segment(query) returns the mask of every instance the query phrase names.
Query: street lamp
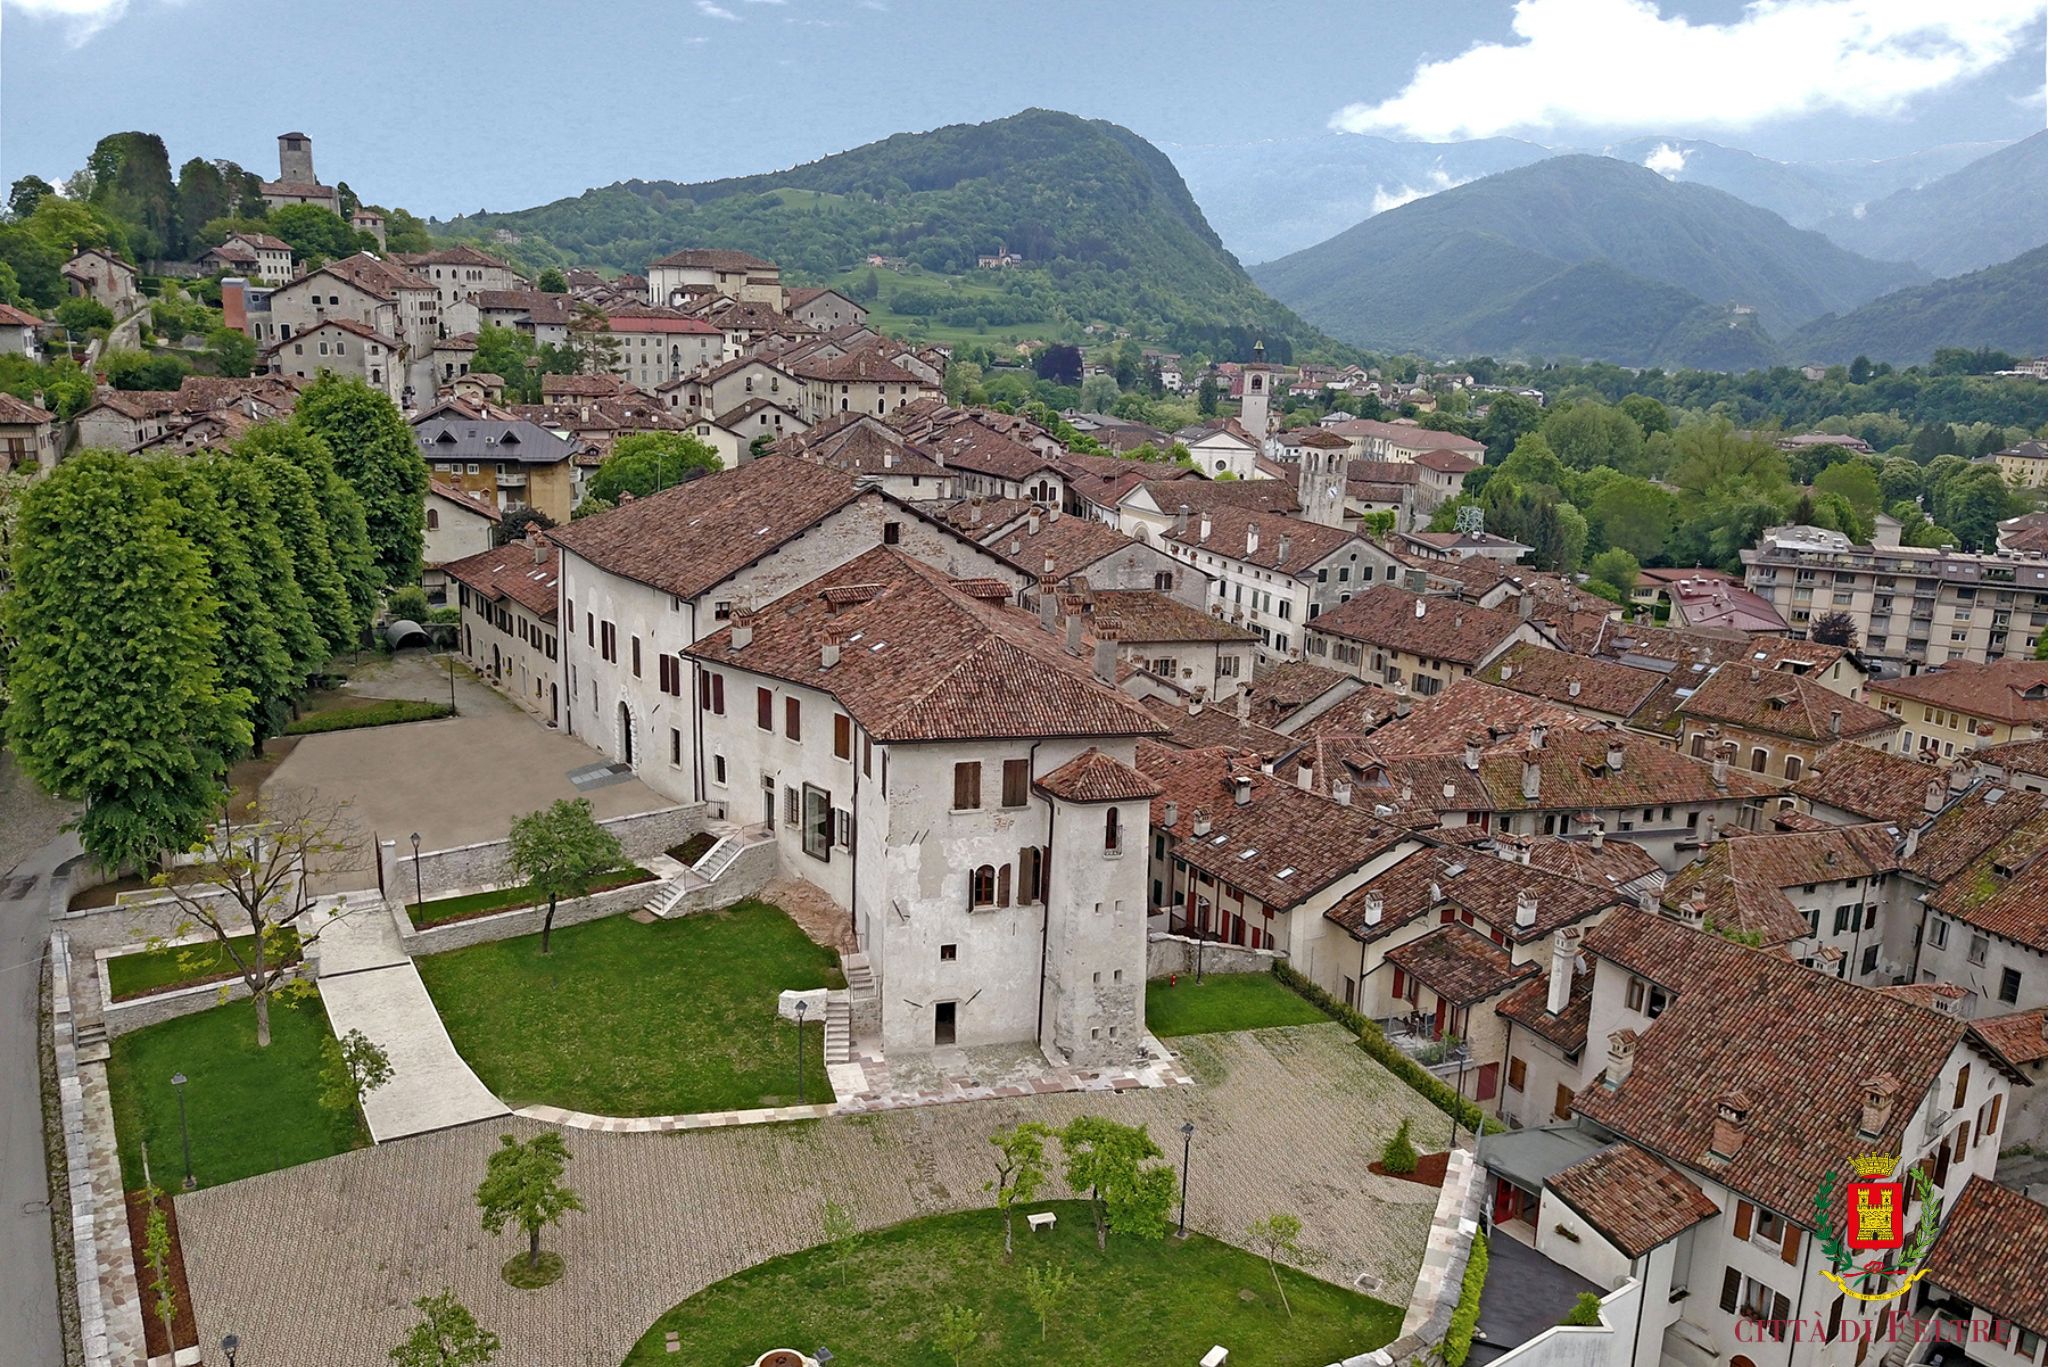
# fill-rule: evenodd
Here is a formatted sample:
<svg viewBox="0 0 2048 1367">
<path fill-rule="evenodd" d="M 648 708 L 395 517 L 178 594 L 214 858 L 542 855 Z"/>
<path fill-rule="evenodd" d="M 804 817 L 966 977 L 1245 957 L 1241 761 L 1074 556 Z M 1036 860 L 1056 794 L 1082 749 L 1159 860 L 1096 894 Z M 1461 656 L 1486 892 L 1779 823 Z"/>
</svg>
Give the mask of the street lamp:
<svg viewBox="0 0 2048 1367">
<path fill-rule="evenodd" d="M 798 1026 L 797 1043 L 797 1082 L 798 1104 L 805 1105 L 804 1078 L 803 1029 L 807 1003 L 800 998 L 795 1005 Z"/>
<path fill-rule="evenodd" d="M 229 1332 L 221 1341 L 221 1348 L 227 1360 L 228 1367 L 235 1367 L 236 1358 L 240 1345 L 240 1341 L 237 1335 Z"/>
<path fill-rule="evenodd" d="M 420 852 L 421 838 L 418 832 L 413 832 L 410 837 L 414 858 L 416 890 L 416 906 L 423 905 L 423 894 L 422 877 L 420 863 Z"/>
<path fill-rule="evenodd" d="M 178 1100 L 184 1167 L 183 1189 L 189 1192 L 197 1188 L 192 1167 L 184 1088 L 188 1080 L 182 1072 L 175 1072 L 170 1080 Z"/>
<path fill-rule="evenodd" d="M 1183 1167 L 1180 1202 L 1179 1225 L 1176 1237 L 1184 1239 L 1186 1235 L 1186 1223 L 1188 1180 L 1192 1139 L 1196 1128 L 1190 1119 L 1180 1129 L 1184 1142 Z"/>
<path fill-rule="evenodd" d="M 450 716 L 457 715 L 456 692 L 456 661 L 452 646 L 447 658 L 447 663 L 450 691 Z"/>
</svg>

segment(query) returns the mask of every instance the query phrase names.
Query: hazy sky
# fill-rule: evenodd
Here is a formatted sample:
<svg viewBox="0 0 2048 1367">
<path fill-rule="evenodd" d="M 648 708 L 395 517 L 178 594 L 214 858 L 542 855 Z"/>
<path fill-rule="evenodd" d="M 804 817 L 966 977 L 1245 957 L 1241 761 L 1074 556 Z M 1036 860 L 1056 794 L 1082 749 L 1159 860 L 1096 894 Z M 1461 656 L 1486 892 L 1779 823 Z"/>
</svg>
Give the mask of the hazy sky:
<svg viewBox="0 0 2048 1367">
<path fill-rule="evenodd" d="M 274 177 L 276 133 L 298 128 L 313 136 L 322 180 L 347 179 L 364 199 L 432 215 L 523 207 L 625 178 L 694 180 L 777 168 L 897 132 L 1003 116 L 1034 104 L 1118 121 L 1164 147 L 1347 136 L 1342 130 L 1438 140 L 1507 133 L 1567 147 L 1644 133 L 1703 137 L 1782 159 L 1878 158 L 1946 142 L 2015 139 L 2043 127 L 2045 0 L 1775 0 L 1751 6 L 1732 0 L 1243 0 L 598 0 L 0 0 L 0 177 L 68 175 L 103 133 L 137 128 L 163 134 L 174 160 L 225 156 Z"/>
</svg>

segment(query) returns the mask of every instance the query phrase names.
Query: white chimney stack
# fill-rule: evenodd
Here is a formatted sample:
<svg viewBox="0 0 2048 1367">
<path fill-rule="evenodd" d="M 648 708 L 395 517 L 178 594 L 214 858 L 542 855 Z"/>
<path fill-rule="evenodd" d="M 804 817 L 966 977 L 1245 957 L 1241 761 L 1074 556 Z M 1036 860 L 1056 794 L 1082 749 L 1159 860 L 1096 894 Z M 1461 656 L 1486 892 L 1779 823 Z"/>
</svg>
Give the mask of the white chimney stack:
<svg viewBox="0 0 2048 1367">
<path fill-rule="evenodd" d="M 1199 525 L 1198 540 L 1205 543 L 1210 537 L 1212 527 L 1212 522 L 1210 514 L 1206 510 L 1202 513 Z"/>
<path fill-rule="evenodd" d="M 1381 923 L 1384 908 L 1382 895 L 1376 891 L 1367 893 L 1364 910 L 1364 925 L 1375 926 Z"/>
<path fill-rule="evenodd" d="M 1609 1034 L 1607 1064 L 1603 1085 L 1610 1091 L 1618 1090 L 1626 1081 L 1631 1071 L 1638 1033 L 1632 1029 L 1622 1028 Z"/>
<path fill-rule="evenodd" d="M 1516 926 L 1521 929 L 1531 928 L 1535 923 L 1538 905 L 1536 896 L 1526 889 L 1518 893 L 1515 917 Z"/>
<path fill-rule="evenodd" d="M 821 668 L 830 669 L 838 664 L 841 656 L 841 644 L 835 636 L 826 636 L 821 642 Z"/>
<path fill-rule="evenodd" d="M 1249 522 L 1246 529 L 1246 554 L 1248 558 L 1257 551 L 1259 543 L 1259 534 L 1256 522 Z"/>
<path fill-rule="evenodd" d="M 1161 820 L 1162 826 L 1170 828 L 1176 824 L 1178 815 L 1178 806 L 1176 801 L 1169 799 L 1163 804 Z"/>
<path fill-rule="evenodd" d="M 1609 740 L 1606 751 L 1607 765 L 1610 772 L 1619 773 L 1623 766 L 1625 749 L 1621 740 L 1618 736 Z"/>
<path fill-rule="evenodd" d="M 1546 1005 L 1547 1012 L 1554 1016 L 1561 1015 L 1569 1003 L 1576 965 L 1578 944 L 1582 933 L 1579 927 L 1566 927 L 1557 932 L 1552 942 L 1552 958 Z"/>
<path fill-rule="evenodd" d="M 1541 766 L 1532 753 L 1525 757 L 1522 768 L 1521 794 L 1525 800 L 1534 801 L 1540 797 L 1541 785 Z"/>
</svg>

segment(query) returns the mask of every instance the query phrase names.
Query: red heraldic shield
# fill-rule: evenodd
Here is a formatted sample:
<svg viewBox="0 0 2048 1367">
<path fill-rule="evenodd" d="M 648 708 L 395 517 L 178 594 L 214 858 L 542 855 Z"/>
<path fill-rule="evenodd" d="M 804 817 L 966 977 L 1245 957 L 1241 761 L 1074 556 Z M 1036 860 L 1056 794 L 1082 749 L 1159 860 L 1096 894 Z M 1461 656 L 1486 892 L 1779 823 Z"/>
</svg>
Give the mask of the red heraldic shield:
<svg viewBox="0 0 2048 1367">
<path fill-rule="evenodd" d="M 1854 1250 L 1865 1251 L 1898 1249 L 1905 1242 L 1905 1197 L 1903 1185 L 1899 1182 L 1863 1180 L 1850 1183 L 1846 1189 L 1847 1201 L 1846 1233 L 1848 1246 Z"/>
</svg>

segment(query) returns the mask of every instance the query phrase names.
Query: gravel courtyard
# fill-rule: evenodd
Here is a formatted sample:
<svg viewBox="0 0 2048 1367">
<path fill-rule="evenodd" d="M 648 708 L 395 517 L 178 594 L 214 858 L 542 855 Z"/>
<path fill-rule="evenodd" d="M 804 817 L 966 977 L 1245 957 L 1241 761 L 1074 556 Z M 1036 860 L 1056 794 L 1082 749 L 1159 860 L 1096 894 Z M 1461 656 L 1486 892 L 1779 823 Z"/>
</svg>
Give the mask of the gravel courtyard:
<svg viewBox="0 0 2048 1367">
<path fill-rule="evenodd" d="M 836 1198 L 869 1227 L 986 1203 L 991 1133 L 1025 1117 L 1056 1124 L 1084 1112 L 1147 1125 L 1177 1166 L 1181 1122 L 1197 1124 L 1189 1206 L 1191 1227 L 1239 1243 L 1248 1224 L 1274 1210 L 1300 1214 L 1316 1274 L 1347 1285 L 1363 1273 L 1380 1298 L 1404 1304 L 1419 1266 L 1436 1190 L 1372 1175 L 1366 1168 L 1401 1117 L 1411 1116 L 1426 1150 L 1450 1122 L 1367 1057 L 1337 1025 L 1316 1025 L 1176 1041 L 1203 1085 L 1124 1094 L 1067 1095 L 936 1107 L 804 1124 L 649 1135 L 570 1133 L 570 1181 L 588 1207 L 543 1240 L 566 1256 L 569 1270 L 556 1287 L 527 1293 L 506 1287 L 496 1271 L 519 1241 L 483 1235 L 471 1198 L 497 1134 L 543 1128 L 521 1119 L 426 1135 L 178 1198 L 179 1217 L 202 1342 L 239 1334 L 241 1367 L 379 1367 L 416 1317 L 411 1300 L 449 1286 L 505 1344 L 496 1367 L 614 1367 L 656 1316 L 701 1288 L 769 1257 L 819 1242 L 819 1204 Z M 991 1256 L 999 1256 L 999 1225 L 990 1213 Z"/>
</svg>

